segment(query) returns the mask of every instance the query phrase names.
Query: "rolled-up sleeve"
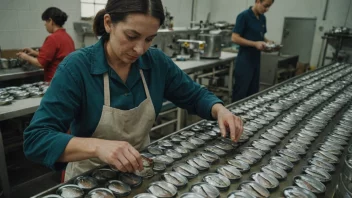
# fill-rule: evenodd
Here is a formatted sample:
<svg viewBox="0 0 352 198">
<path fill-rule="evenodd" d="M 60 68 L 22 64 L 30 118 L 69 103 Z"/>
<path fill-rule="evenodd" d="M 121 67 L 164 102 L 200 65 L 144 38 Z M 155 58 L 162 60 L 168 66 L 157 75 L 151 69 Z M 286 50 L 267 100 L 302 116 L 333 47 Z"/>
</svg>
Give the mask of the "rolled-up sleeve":
<svg viewBox="0 0 352 198">
<path fill-rule="evenodd" d="M 192 114 L 196 114 L 205 119 L 212 120 L 211 110 L 213 105 L 217 103 L 224 104 L 221 100 L 212 93 L 205 88 L 200 86 L 199 84 L 195 82 L 174 63 L 169 57 L 165 56 L 165 65 L 167 65 L 166 82 L 165 90 L 164 94 L 166 99 L 172 102 L 178 106 L 185 109 Z"/>
<path fill-rule="evenodd" d="M 53 37 L 49 36 L 45 39 L 43 46 L 40 48 L 39 53 L 37 58 L 39 63 L 44 67 L 47 67 L 53 60 L 57 52 L 56 42 L 55 41 Z"/>
<path fill-rule="evenodd" d="M 65 59 L 59 67 L 49 87 L 42 100 L 38 109 L 35 113 L 30 125 L 24 130 L 24 152 L 27 158 L 35 162 L 43 164 L 52 169 L 57 170 L 62 170 L 66 165 L 66 163 L 59 163 L 57 161 L 64 151 L 68 143 L 73 136 L 69 134 L 66 134 L 72 121 L 79 110 L 81 98 L 81 89 L 69 70 L 69 67 L 64 66 L 69 63 Z"/>
</svg>

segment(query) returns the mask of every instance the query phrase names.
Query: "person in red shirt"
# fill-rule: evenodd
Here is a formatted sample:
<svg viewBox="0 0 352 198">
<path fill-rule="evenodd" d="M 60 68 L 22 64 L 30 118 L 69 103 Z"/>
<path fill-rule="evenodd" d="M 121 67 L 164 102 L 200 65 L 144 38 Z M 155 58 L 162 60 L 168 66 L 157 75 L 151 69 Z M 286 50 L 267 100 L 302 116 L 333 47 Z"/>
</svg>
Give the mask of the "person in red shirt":
<svg viewBox="0 0 352 198">
<path fill-rule="evenodd" d="M 17 53 L 17 56 L 22 59 L 29 62 L 29 63 L 38 67 L 44 68 L 44 79 L 46 82 L 50 82 L 54 75 L 58 65 L 66 56 L 75 50 L 74 42 L 70 36 L 63 27 L 68 17 L 66 13 L 55 7 L 50 7 L 43 12 L 42 16 L 42 20 L 45 21 L 45 25 L 46 29 L 50 34 L 45 40 L 43 45 L 38 52 L 30 48 L 26 48 L 21 52 Z"/>
</svg>

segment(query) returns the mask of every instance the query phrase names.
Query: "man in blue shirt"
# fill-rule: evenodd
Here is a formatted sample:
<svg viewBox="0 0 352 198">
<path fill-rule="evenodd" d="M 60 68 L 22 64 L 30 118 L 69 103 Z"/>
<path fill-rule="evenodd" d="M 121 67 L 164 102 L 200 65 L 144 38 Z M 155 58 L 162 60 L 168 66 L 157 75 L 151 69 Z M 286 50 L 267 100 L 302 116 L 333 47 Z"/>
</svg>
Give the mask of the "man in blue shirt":
<svg viewBox="0 0 352 198">
<path fill-rule="evenodd" d="M 266 23 L 266 18 L 263 14 L 269 10 L 269 9 L 274 2 L 274 0 L 256 0 L 255 5 L 244 11 L 237 16 L 235 27 L 234 26 L 232 37 L 232 41 L 240 46 L 239 52 L 236 60 L 235 73 L 234 71 L 235 84 L 233 89 L 232 98 L 233 102 L 237 101 L 256 93 L 259 91 L 260 62 L 261 51 L 264 50 L 266 41 L 267 43 L 273 42 L 265 38 L 265 33 L 267 32 Z"/>
</svg>

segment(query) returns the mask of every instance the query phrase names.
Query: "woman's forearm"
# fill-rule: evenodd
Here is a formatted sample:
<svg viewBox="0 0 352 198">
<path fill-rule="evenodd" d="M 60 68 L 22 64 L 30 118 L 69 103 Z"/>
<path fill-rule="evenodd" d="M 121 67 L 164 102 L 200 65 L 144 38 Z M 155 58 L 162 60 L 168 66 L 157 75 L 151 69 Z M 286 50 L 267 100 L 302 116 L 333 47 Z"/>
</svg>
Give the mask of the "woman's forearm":
<svg viewBox="0 0 352 198">
<path fill-rule="evenodd" d="M 70 140 L 65 149 L 64 152 L 58 160 L 60 162 L 67 162 L 78 161 L 97 157 L 96 152 L 98 145 L 101 140 L 94 138 L 83 138 L 75 137 Z"/>
</svg>

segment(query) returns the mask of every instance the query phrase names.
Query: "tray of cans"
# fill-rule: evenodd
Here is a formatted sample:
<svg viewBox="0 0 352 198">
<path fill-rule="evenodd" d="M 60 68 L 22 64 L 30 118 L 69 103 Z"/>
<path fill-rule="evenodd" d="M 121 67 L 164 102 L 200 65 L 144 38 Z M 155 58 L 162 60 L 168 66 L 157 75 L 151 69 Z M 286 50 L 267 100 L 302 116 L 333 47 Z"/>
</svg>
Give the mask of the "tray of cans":
<svg viewBox="0 0 352 198">
<path fill-rule="evenodd" d="M 352 131 L 352 68 L 350 64 L 333 64 L 288 81 L 251 97 L 239 103 L 230 104 L 229 109 L 244 121 L 244 130 L 243 134 L 238 142 L 233 142 L 227 137 L 221 137 L 217 122 L 204 120 L 154 142 L 142 151 L 144 170 L 133 173 L 123 173 L 110 166 L 101 167 L 88 172 L 60 185 L 39 194 L 33 197 L 134 197 L 138 198 L 159 197 L 306 197 L 325 197 L 335 190 L 333 179 L 339 172 L 340 160 L 349 144 Z"/>
</svg>

